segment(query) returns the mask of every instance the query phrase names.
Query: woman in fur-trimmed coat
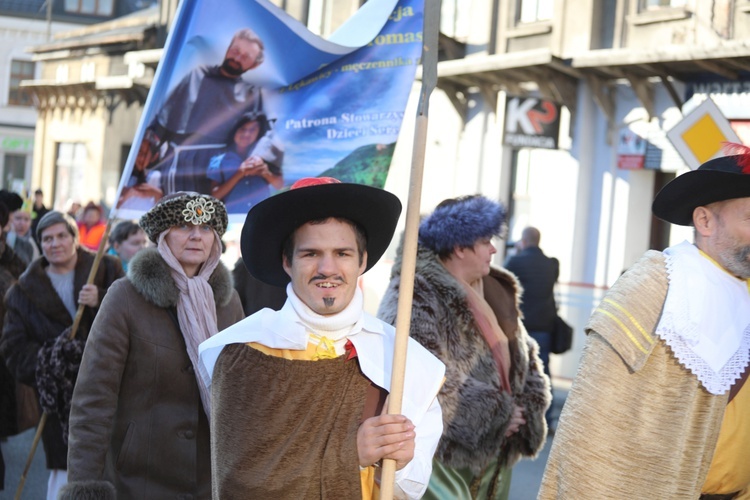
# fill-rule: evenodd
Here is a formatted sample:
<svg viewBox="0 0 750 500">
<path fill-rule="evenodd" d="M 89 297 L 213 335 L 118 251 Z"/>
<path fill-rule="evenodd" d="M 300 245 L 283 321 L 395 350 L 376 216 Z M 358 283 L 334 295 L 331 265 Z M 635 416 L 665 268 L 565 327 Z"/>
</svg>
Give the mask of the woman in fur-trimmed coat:
<svg viewBox="0 0 750 500">
<path fill-rule="evenodd" d="M 61 493 L 60 499 L 211 498 L 211 472 L 209 422 L 189 345 L 197 346 L 191 338 L 180 308 L 193 308 L 197 314 L 191 318 L 199 327 L 204 319 L 197 316 L 215 316 L 214 331 L 206 333 L 210 336 L 244 318 L 238 295 L 234 290 L 230 272 L 218 259 L 220 252 L 219 239 L 225 228 L 227 214 L 218 200 L 202 195 L 187 194 L 174 198 L 166 197 L 141 219 L 141 225 L 157 247 L 141 250 L 129 263 L 127 279 L 119 280 L 111 287 L 94 324 L 83 357 L 70 413 L 68 483 Z M 196 201 L 214 201 L 215 211 L 208 223 L 194 225 L 180 221 L 182 212 L 196 208 Z M 194 279 L 201 279 L 211 290 L 195 290 Z M 198 248 L 212 248 L 198 257 Z M 183 265 L 187 276 L 176 270 Z M 181 278 L 189 291 L 179 285 Z M 196 304 L 188 303 L 198 295 Z M 210 215 L 209 207 L 201 210 Z"/>
<path fill-rule="evenodd" d="M 484 254 L 488 258 L 495 251 L 488 239 L 499 232 L 503 216 L 497 205 L 484 198 L 459 199 L 458 208 L 497 214 L 488 220 L 466 221 L 459 217 L 460 225 L 470 229 L 466 238 L 446 241 L 448 247 L 442 248 L 424 237 L 429 227 L 422 223 L 416 266 L 410 335 L 446 364 L 446 380 L 438 396 L 443 413 L 444 430 L 433 463 L 433 473 L 425 498 L 506 498 L 511 467 L 522 457 L 534 457 L 543 446 L 546 438 L 545 412 L 550 403 L 549 381 L 543 371 L 536 342 L 529 337 L 521 323 L 518 302 L 519 289 L 515 278 L 505 270 L 489 268 L 489 260 L 475 259 L 488 267 L 478 272 L 484 297 L 506 337 L 510 363 L 507 373 L 510 392 L 504 389 L 497 363 L 471 308 L 466 288 L 444 265 L 439 253 L 448 258 L 455 257 L 454 247 L 466 247 L 472 259 L 481 254 L 479 245 L 489 245 L 491 250 Z M 395 325 L 401 276 L 401 252 L 400 248 L 389 283 L 377 317 Z M 525 422 L 514 432 L 507 436 L 513 415 L 514 406 L 523 407 Z"/>
</svg>

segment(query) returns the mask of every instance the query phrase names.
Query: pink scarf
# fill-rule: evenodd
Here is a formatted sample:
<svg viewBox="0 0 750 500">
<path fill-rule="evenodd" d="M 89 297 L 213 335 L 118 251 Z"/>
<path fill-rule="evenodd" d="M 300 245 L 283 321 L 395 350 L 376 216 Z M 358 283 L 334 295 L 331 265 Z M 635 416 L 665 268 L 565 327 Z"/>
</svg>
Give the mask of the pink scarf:
<svg viewBox="0 0 750 500">
<path fill-rule="evenodd" d="M 468 306 L 478 327 L 490 349 L 497 368 L 503 390 L 511 394 L 509 378 L 509 373 L 511 362 L 507 336 L 498 323 L 494 312 L 484 298 L 481 279 L 478 283 L 479 291 L 464 281 L 456 278 L 462 285 L 466 293 Z"/>
<path fill-rule="evenodd" d="M 171 269 L 171 273 L 180 294 L 177 306 L 178 321 L 196 377 L 204 410 L 209 420 L 211 404 L 210 392 L 203 381 L 208 379 L 205 369 L 199 361 L 198 356 L 198 348 L 199 344 L 218 332 L 216 309 L 213 291 L 207 280 L 218 265 L 221 253 L 220 238 L 215 232 L 214 242 L 208 258 L 194 277 L 189 278 L 165 241 L 165 237 L 170 228 L 159 235 L 157 248 L 160 254 Z"/>
</svg>

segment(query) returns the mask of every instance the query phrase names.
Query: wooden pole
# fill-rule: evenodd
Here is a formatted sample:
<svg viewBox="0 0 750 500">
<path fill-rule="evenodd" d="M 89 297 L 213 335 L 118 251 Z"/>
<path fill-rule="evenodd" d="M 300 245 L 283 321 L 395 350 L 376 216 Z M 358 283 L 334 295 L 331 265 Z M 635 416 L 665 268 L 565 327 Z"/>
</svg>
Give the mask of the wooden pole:
<svg viewBox="0 0 750 500">
<path fill-rule="evenodd" d="M 104 249 L 109 236 L 113 219 L 111 216 L 107 222 L 107 224 L 95 256 L 95 259 L 93 263 L 86 284 L 92 284 L 95 278 L 100 263 L 104 253 Z M 74 339 L 82 318 L 82 315 L 84 311 L 85 305 L 79 304 L 70 332 L 69 339 Z"/>
<path fill-rule="evenodd" d="M 412 304 L 412 300 L 418 241 L 418 232 L 424 162 L 427 134 L 429 97 L 437 81 L 437 69 L 439 10 L 440 1 L 435 0 L 425 0 L 424 14 L 422 68 L 422 83 L 415 127 L 412 160 L 402 256 L 402 266 L 396 322 L 396 335 L 390 388 L 388 414 L 400 414 L 401 410 Z M 393 499 L 396 463 L 393 459 L 385 459 L 381 473 L 380 500 L 389 500 Z"/>
<path fill-rule="evenodd" d="M 41 416 L 25 467 L 21 476 L 14 498 L 16 500 L 20 500 L 27 476 L 31 466 L 40 439 L 49 415 L 45 412 Z M 113 218 L 111 216 L 108 221 L 89 274 L 87 280 L 86 284 L 91 284 L 93 282 L 103 255 L 106 244 L 110 231 Z M 84 311 L 85 305 L 79 303 L 71 329 L 71 331 L 68 338 L 71 340 L 75 338 Z"/>
<path fill-rule="evenodd" d="M 35 452 L 39 442 L 48 417 L 48 415 L 45 411 L 41 416 L 31 448 L 29 455 L 28 455 L 24 470 L 21 476 L 15 495 L 15 500 L 20 500 L 27 476 L 31 466 Z"/>
</svg>

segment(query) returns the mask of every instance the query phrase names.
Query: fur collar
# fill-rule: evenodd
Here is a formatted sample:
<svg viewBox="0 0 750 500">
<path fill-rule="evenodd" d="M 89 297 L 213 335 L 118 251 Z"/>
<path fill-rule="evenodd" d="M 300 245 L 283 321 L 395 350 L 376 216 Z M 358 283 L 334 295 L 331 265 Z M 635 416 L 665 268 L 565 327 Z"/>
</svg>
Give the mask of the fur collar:
<svg viewBox="0 0 750 500">
<path fill-rule="evenodd" d="M 171 269 L 163 259 L 156 248 L 142 249 L 129 263 L 127 275 L 129 280 L 140 294 L 149 302 L 161 308 L 175 307 L 179 299 L 179 291 L 171 275 Z M 208 280 L 213 290 L 216 305 L 222 307 L 227 305 L 232 298 L 233 286 L 233 280 L 231 274 L 221 261 Z"/>
<path fill-rule="evenodd" d="M 18 285 L 25 295 L 39 310 L 41 314 L 54 320 L 68 323 L 71 321 L 70 314 L 64 305 L 58 294 L 54 292 L 54 287 L 46 271 L 49 264 L 46 258 L 43 256 L 31 262 L 19 279 Z M 73 284 L 74 290 L 80 290 L 86 282 L 88 274 L 94 259 L 94 253 L 79 247 L 77 251 L 77 260 L 74 270 Z"/>
</svg>

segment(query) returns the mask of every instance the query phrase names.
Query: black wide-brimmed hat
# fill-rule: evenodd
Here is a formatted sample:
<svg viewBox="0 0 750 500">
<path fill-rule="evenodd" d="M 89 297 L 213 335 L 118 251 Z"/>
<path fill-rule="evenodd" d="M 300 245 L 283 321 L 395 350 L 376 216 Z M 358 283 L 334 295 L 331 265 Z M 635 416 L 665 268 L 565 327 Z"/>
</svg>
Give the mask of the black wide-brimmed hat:
<svg viewBox="0 0 750 500">
<path fill-rule="evenodd" d="M 720 157 L 707 161 L 697 169 L 686 173 L 677 177 L 662 188 L 656 196 L 652 205 L 652 212 L 656 217 L 675 224 L 687 226 L 692 225 L 693 212 L 697 207 L 720 201 L 738 198 L 750 197 L 750 155 L 742 154 Z"/>
<path fill-rule="evenodd" d="M 246 267 L 253 276 L 270 285 L 283 286 L 291 280 L 283 269 L 282 260 L 283 243 L 292 232 L 307 222 L 332 217 L 340 217 L 356 223 L 365 231 L 367 242 L 367 271 L 382 257 L 392 239 L 401 210 L 401 203 L 396 196 L 384 190 L 359 184 L 343 183 L 333 178 L 306 178 L 296 182 L 289 190 L 270 197 L 255 205 L 248 213 L 241 233 L 241 253 Z"/>
</svg>

